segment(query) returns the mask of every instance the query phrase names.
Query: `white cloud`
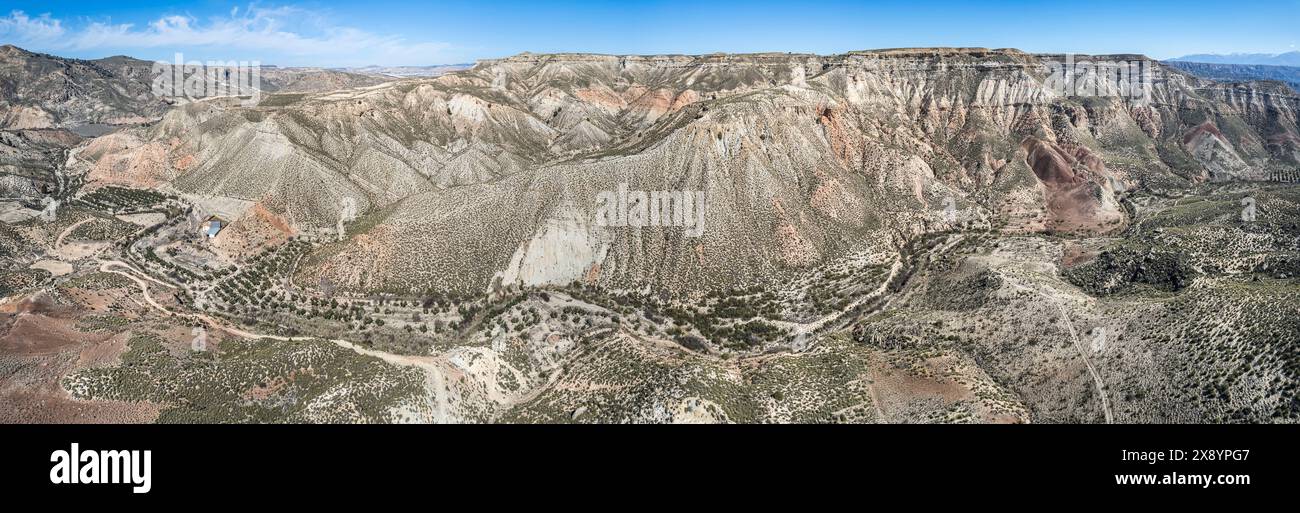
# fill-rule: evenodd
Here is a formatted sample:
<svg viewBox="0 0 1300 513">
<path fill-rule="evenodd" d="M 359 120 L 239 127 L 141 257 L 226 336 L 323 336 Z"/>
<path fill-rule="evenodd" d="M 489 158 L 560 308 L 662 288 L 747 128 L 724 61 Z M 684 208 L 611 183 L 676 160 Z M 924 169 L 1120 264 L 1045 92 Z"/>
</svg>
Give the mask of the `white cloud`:
<svg viewBox="0 0 1300 513">
<path fill-rule="evenodd" d="M 13 11 L 8 17 L 0 18 L 0 37 L 18 42 L 33 42 L 46 44 L 56 40 L 64 35 L 65 31 L 62 26 L 60 20 L 54 19 L 47 14 L 32 18 L 21 11 Z"/>
<path fill-rule="evenodd" d="M 213 17 L 205 21 L 188 16 L 174 15 L 162 16 L 144 26 L 106 21 L 91 21 L 74 29 L 47 14 L 33 18 L 20 11 L 11 12 L 8 17 L 0 18 L 0 37 L 19 45 L 56 53 L 60 51 L 75 52 L 150 50 L 154 53 L 162 49 L 166 54 L 199 50 L 210 56 L 228 60 L 260 60 L 266 63 L 312 63 L 326 65 L 390 64 L 427 64 L 440 62 L 439 54 L 451 47 L 447 43 L 410 41 L 398 36 L 377 35 L 357 28 L 334 25 L 314 13 L 295 7 L 266 8 L 255 6 L 242 10 L 235 8 L 226 16 Z"/>
</svg>

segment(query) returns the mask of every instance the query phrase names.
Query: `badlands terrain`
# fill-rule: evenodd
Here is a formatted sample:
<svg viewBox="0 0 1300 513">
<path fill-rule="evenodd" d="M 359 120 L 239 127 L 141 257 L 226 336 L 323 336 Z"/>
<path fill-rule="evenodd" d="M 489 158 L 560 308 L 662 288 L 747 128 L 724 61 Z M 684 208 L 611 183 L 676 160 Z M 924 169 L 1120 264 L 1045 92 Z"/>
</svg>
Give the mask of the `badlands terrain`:
<svg viewBox="0 0 1300 513">
<path fill-rule="evenodd" d="M 123 57 L 78 62 L 3 46 L 0 65 L 0 422 L 890 422 L 995 423 L 1296 422 L 1300 417 L 1300 121 L 1300 95 L 1280 81 L 1213 81 L 1136 55 L 1086 57 L 1139 64 L 1150 73 L 1145 96 L 1125 96 L 1099 80 L 1091 95 L 1062 94 L 1051 73 L 1063 56 L 971 48 L 873 50 L 837 55 L 767 54 L 682 56 L 518 55 L 429 78 L 399 73 L 285 68 L 266 73 L 257 104 L 230 97 L 181 102 L 152 95 L 148 63 Z M 697 237 L 680 226 L 609 226 L 597 221 L 599 197 L 619 191 L 702 191 L 704 222 Z"/>
</svg>

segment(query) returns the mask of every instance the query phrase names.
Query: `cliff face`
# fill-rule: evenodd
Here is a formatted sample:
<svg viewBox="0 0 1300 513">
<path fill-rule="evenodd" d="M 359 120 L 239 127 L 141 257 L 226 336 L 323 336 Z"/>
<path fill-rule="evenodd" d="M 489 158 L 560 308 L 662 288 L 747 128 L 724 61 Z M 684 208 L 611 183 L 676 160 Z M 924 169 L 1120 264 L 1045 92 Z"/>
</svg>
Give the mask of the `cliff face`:
<svg viewBox="0 0 1300 513">
<path fill-rule="evenodd" d="M 825 56 L 786 54 L 679 56 L 523 55 L 478 63 L 474 68 L 429 80 L 406 80 L 372 88 L 321 94 L 268 96 L 255 108 L 208 100 L 173 110 L 155 127 L 116 134 L 81 151 L 74 164 L 96 180 L 165 182 L 197 197 L 237 198 L 264 207 L 300 233 L 331 236 L 349 202 L 362 214 L 344 241 L 316 255 L 305 273 L 358 289 L 482 289 L 494 284 L 584 281 L 616 287 L 656 286 L 679 291 L 717 288 L 775 277 L 863 247 L 885 249 L 911 235 L 965 224 L 987 224 L 1006 230 L 1108 232 L 1127 223 L 1118 198 L 1134 187 L 1175 188 L 1199 181 L 1257 179 L 1297 166 L 1297 97 L 1264 84 L 1214 85 L 1138 56 L 1097 56 L 1089 60 L 1137 62 L 1149 70 L 1148 94 L 1140 102 L 1102 86 L 1100 95 L 1064 95 L 1052 64 L 1064 56 L 1036 56 L 1013 50 L 961 49 L 898 49 Z M 631 191 L 703 191 L 707 207 L 701 237 L 692 237 L 680 226 L 600 226 L 593 215 L 600 195 L 624 187 Z"/>
</svg>

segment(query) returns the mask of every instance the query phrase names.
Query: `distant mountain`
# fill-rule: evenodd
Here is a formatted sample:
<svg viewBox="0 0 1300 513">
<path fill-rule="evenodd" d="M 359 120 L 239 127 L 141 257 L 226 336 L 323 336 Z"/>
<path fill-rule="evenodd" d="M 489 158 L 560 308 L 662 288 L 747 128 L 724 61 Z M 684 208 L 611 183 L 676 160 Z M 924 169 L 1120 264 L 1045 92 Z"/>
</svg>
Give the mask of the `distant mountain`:
<svg viewBox="0 0 1300 513">
<path fill-rule="evenodd" d="M 1285 83 L 1293 90 L 1300 91 L 1300 67 L 1288 66 L 1224 64 L 1176 61 L 1167 61 L 1166 64 L 1205 79 L 1223 82 L 1239 82 L 1255 80 L 1271 80 Z"/>
<path fill-rule="evenodd" d="M 159 119 L 176 100 L 157 96 L 152 89 L 154 62 L 122 56 L 91 60 L 74 59 L 32 52 L 10 45 L 2 45 L 0 49 L 0 129 L 80 128 L 89 125 L 133 125 Z M 375 74 L 360 74 L 321 68 L 285 68 L 262 66 L 259 86 L 263 92 L 308 93 L 374 85 L 389 81 L 391 77 Z"/>
<path fill-rule="evenodd" d="M 160 117 L 168 106 L 167 102 L 151 93 L 151 62 L 121 57 L 92 60 L 66 59 L 51 55 L 29 52 L 11 45 L 0 46 L 0 129 L 49 128 L 97 123 L 108 124 L 137 123 Z"/>
<path fill-rule="evenodd" d="M 1122 96 L 1079 98 L 1054 95 L 1040 73 L 1048 59 L 1013 50 L 959 49 L 894 49 L 830 56 L 779 54 L 680 56 L 532 55 L 482 61 L 469 70 L 436 78 L 396 81 L 362 92 L 304 95 L 251 108 L 210 104 L 171 110 L 159 130 L 120 133 L 110 161 L 145 163 L 111 176 L 86 159 L 88 177 L 138 184 L 168 181 L 175 189 L 198 196 L 237 198 L 249 209 L 230 217 L 278 216 L 276 223 L 308 236 L 336 235 L 347 204 L 375 217 L 299 271 L 302 279 L 356 291 L 482 291 L 494 286 L 588 283 L 635 290 L 648 285 L 671 291 L 719 290 L 844 255 L 849 247 L 925 230 L 944 201 L 986 205 L 983 217 L 1023 231 L 1107 232 L 1122 228 L 1125 216 L 1117 194 L 1133 187 L 1266 178 L 1272 169 L 1293 169 L 1300 154 L 1299 99 L 1266 82 L 1225 86 L 1156 65 L 1152 105 L 1136 109 Z M 710 199 L 708 237 L 695 240 L 678 230 L 649 237 L 594 224 L 588 213 L 603 192 L 620 191 L 705 191 Z"/>
<path fill-rule="evenodd" d="M 340 71 L 402 78 L 415 77 L 436 77 L 450 72 L 468 69 L 473 65 L 466 63 L 464 64 L 455 64 L 424 66 L 371 66 L 348 68 L 341 68 Z"/>
<path fill-rule="evenodd" d="M 1300 66 L 1300 51 L 1292 51 L 1287 53 L 1275 54 L 1264 54 L 1260 53 L 1248 54 L 1239 53 L 1229 54 L 1196 54 L 1170 59 L 1170 61 L 1221 64 L 1263 65 L 1284 66 Z"/>
</svg>

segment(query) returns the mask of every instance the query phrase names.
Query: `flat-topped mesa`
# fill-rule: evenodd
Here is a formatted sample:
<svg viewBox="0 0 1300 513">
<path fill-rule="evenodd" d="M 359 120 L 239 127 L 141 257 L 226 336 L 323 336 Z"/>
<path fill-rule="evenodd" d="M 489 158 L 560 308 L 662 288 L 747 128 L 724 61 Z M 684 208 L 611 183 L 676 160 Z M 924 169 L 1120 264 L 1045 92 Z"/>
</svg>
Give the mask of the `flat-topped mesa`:
<svg viewBox="0 0 1300 513">
<path fill-rule="evenodd" d="M 1089 54 L 1067 53 L 1039 53 L 1031 55 L 1035 58 L 1044 62 L 1061 63 L 1068 61 L 1076 63 L 1095 62 L 1143 62 L 1164 66 L 1157 60 L 1149 57 L 1143 54 Z"/>
<path fill-rule="evenodd" d="M 665 54 L 661 55 L 621 55 L 576 53 L 534 54 L 525 52 L 517 55 L 496 59 L 483 59 L 476 62 L 475 69 L 481 69 L 501 65 L 576 64 L 636 64 L 666 67 L 686 66 L 710 63 L 786 63 L 797 60 L 824 59 L 825 57 L 812 54 L 764 53 L 748 54 L 727 54 L 721 53 L 698 55 Z"/>
<path fill-rule="evenodd" d="M 570 53 L 537 54 L 526 52 L 504 58 L 479 60 L 471 70 L 480 71 L 494 69 L 545 66 L 590 65 L 607 66 L 613 69 L 643 68 L 677 69 L 695 67 L 734 66 L 803 66 L 810 72 L 834 68 L 866 66 L 895 68 L 919 65 L 928 70 L 933 65 L 958 69 L 973 67 L 984 68 L 1039 68 L 1043 66 L 1071 62 L 1143 62 L 1161 66 L 1157 61 L 1140 54 L 1119 54 L 1097 55 L 1051 53 L 1035 54 L 1012 48 L 993 49 L 978 47 L 937 47 L 933 48 L 897 48 L 858 50 L 828 55 L 772 52 L 754 53 L 715 53 L 695 55 L 671 54 L 645 55 L 626 55 Z"/>
<path fill-rule="evenodd" d="M 761 64 L 811 60 L 832 63 L 866 57 L 905 59 L 965 58 L 1010 58 L 1021 60 L 1032 58 L 1034 55 L 1015 49 L 959 48 L 937 47 L 933 48 L 900 48 L 857 50 L 839 54 L 826 55 L 805 53 L 768 52 L 748 53 L 714 53 L 693 55 L 679 54 L 626 55 L 579 53 L 560 53 L 538 54 L 526 52 L 498 59 L 482 59 L 476 62 L 476 67 L 487 67 L 503 64 L 579 63 L 600 63 L 631 62 L 647 64 L 737 63 Z"/>
<path fill-rule="evenodd" d="M 991 49 L 982 47 L 905 47 L 901 48 L 892 48 L 861 50 L 852 51 L 842 54 L 847 56 L 852 55 L 875 56 L 899 58 L 967 57 L 983 58 L 998 57 L 1027 57 L 1033 55 L 1018 49 L 1010 48 Z"/>
</svg>

